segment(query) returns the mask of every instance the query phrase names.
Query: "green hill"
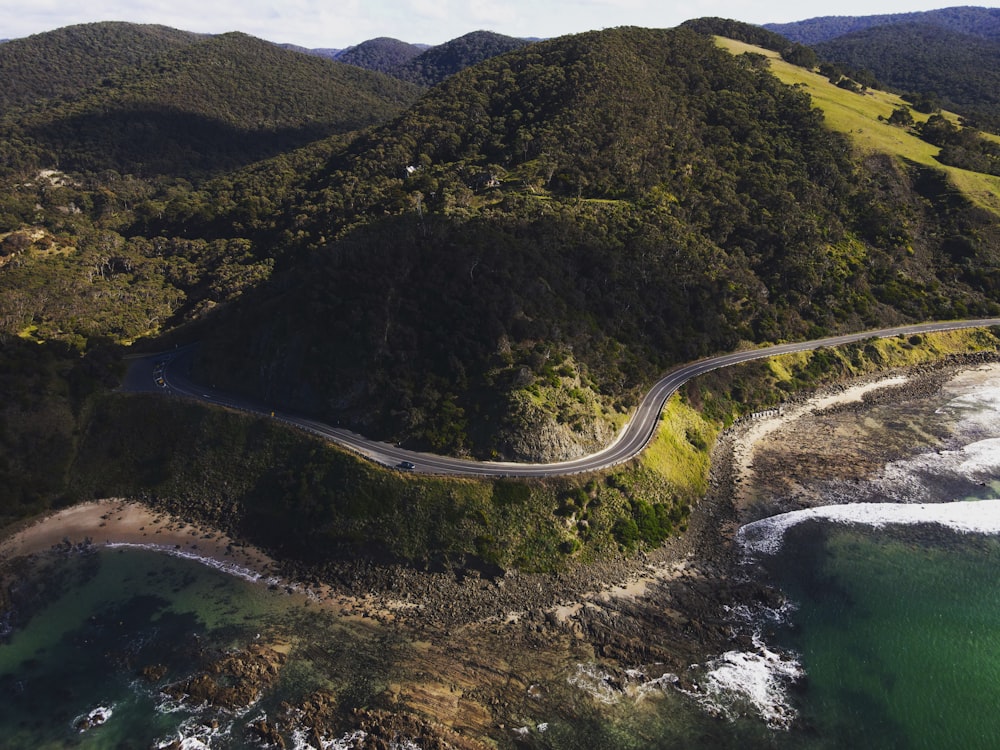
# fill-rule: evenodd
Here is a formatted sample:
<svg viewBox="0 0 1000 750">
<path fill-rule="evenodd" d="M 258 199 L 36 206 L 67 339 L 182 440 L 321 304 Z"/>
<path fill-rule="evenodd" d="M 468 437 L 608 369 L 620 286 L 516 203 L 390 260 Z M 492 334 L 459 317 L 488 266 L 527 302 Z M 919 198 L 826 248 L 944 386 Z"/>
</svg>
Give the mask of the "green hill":
<svg viewBox="0 0 1000 750">
<path fill-rule="evenodd" d="M 333 134 L 348 132 L 383 120 L 397 113 L 417 96 L 416 88 L 392 78 L 314 56 L 294 52 L 240 33 L 201 38 L 133 61 L 127 60 L 93 78 L 69 102 L 62 97 L 6 111 L 3 120 L 5 133 L 36 152 L 38 161 L 56 160 L 63 169 L 92 172 L 107 171 L 194 176 L 246 164 Z M 30 64 L 40 47 L 51 55 L 49 66 L 72 69 L 74 60 L 90 49 L 72 45 L 49 49 L 46 35 L 26 40 L 6 62 L 19 70 Z M 132 38 L 121 25 L 97 25 L 87 39 L 102 38 L 111 53 Z M 40 88 L 39 84 L 26 82 L 20 87 L 26 92 Z M 56 31 L 58 43 L 66 34 Z"/>
<path fill-rule="evenodd" d="M 75 98 L 110 76 L 198 42 L 202 36 L 161 26 L 107 22 L 72 26 L 7 42 L 0 47 L 0 112 L 25 105 L 37 105 L 42 101 L 63 98 Z"/>
<path fill-rule="evenodd" d="M 955 196 L 940 172 L 876 157 L 853 158 L 850 143 L 827 128 L 806 94 L 782 84 L 754 57 L 734 57 L 688 30 L 616 29 L 543 42 L 454 75 L 391 124 L 359 138 L 312 178 L 296 209 L 308 256 L 275 277 L 207 331 L 201 374 L 212 382 L 352 425 L 364 432 L 418 447 L 488 456 L 548 458 L 587 450 L 602 443 L 645 385 L 668 365 L 749 342 L 794 338 L 918 318 L 948 318 L 997 309 L 999 241 L 996 217 Z"/>
</svg>

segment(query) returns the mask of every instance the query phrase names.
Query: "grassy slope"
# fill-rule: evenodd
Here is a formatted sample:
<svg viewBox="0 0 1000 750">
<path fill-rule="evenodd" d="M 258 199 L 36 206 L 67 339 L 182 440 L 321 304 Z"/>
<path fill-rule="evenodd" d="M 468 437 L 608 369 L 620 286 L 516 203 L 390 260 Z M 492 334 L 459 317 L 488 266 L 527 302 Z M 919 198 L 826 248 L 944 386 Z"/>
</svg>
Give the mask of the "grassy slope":
<svg viewBox="0 0 1000 750">
<path fill-rule="evenodd" d="M 830 83 L 827 77 L 783 61 L 778 53 L 729 39 L 717 38 L 718 44 L 734 54 L 751 52 L 766 56 L 775 75 L 785 84 L 802 86 L 812 97 L 814 102 L 824 113 L 826 122 L 832 129 L 847 134 L 862 152 L 876 151 L 888 153 L 919 164 L 933 167 L 946 173 L 955 187 L 977 204 L 1000 214 L 1000 178 L 943 165 L 935 159 L 939 149 L 903 129 L 879 120 L 879 116 L 887 120 L 893 110 L 907 105 L 898 95 L 876 90 L 869 90 L 862 95 L 842 89 Z M 913 111 L 913 118 L 919 122 L 927 119 L 928 115 Z M 957 122 L 957 116 L 951 113 L 944 114 Z"/>
<path fill-rule="evenodd" d="M 690 381 L 664 408 L 660 428 L 651 445 L 639 460 L 640 464 L 662 476 L 675 493 L 686 498 L 702 497 L 708 488 L 709 450 L 720 431 L 735 418 L 778 405 L 792 393 L 849 378 L 867 375 L 886 370 L 935 362 L 951 356 L 974 352 L 995 352 L 1000 344 L 1000 330 L 970 329 L 916 336 L 869 340 L 842 347 L 784 355 L 720 370 Z"/>
</svg>

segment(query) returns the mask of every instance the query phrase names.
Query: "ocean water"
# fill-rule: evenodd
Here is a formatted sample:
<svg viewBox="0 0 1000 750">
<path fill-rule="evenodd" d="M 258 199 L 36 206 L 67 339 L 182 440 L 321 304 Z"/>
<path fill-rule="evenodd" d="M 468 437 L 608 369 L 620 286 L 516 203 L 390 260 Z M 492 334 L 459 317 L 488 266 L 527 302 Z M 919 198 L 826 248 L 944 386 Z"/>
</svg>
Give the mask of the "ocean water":
<svg viewBox="0 0 1000 750">
<path fill-rule="evenodd" d="M 922 418 L 929 427 L 948 426 L 949 440 L 941 448 L 892 463 L 866 483 L 830 488 L 836 500 L 853 502 L 779 515 L 745 526 L 739 533 L 749 560 L 758 562 L 793 604 L 780 623 L 771 623 L 767 641 L 776 649 L 794 656 L 803 673 L 787 691 L 798 715 L 790 734 L 801 738 L 803 746 L 905 748 L 1000 748 L 1000 613 L 1000 483 L 1000 377 L 992 371 L 962 375 L 945 390 L 940 405 Z"/>
<path fill-rule="evenodd" d="M 812 745 L 823 747 L 934 748 L 1000 748 L 1000 606 L 1000 541 L 994 536 L 970 535 L 933 526 L 875 528 L 810 521 L 788 532 L 784 548 L 769 561 L 797 608 L 773 639 L 797 655 L 806 676 L 798 693 L 798 732 L 804 732 Z"/>
<path fill-rule="evenodd" d="M 81 553 L 51 555 L 38 560 L 25 574 L 17 594 L 16 619 L 8 624 L 0 646 L 0 749 L 113 748 L 117 750 L 165 747 L 177 741 L 183 749 L 257 747 L 246 726 L 258 717 L 278 715 L 282 699 L 297 699 L 319 688 L 333 689 L 350 705 L 361 705 L 383 690 L 395 645 L 383 636 L 376 639 L 319 610 L 304 597 L 229 575 L 194 561 L 138 549 L 102 549 Z M 170 700 L 159 690 L 163 685 L 199 673 L 213 657 L 260 641 L 262 634 L 292 644 L 291 661 L 283 668 L 280 682 L 248 710 L 229 711 L 205 706 L 186 706 Z M 165 676 L 151 681 L 142 676 L 144 666 L 166 666 Z M 81 732 L 77 725 L 87 715 L 104 722 Z"/>
</svg>

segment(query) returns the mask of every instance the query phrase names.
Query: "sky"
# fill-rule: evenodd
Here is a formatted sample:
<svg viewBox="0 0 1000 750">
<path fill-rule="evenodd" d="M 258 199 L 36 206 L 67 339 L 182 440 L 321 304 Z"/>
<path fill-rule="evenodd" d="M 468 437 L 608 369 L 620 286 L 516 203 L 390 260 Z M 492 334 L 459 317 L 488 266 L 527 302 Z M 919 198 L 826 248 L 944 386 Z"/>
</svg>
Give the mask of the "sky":
<svg viewBox="0 0 1000 750">
<path fill-rule="evenodd" d="M 786 22 L 826 15 L 867 15 L 919 11 L 972 3 L 938 0 L 840 0 L 819 4 L 780 0 L 764 3 L 747 0 L 551 0 L 209 0 L 91 0 L 70 3 L 64 0 L 0 0 L 0 39 L 12 39 L 75 24 L 102 21 L 122 21 L 158 24 L 201 33 L 244 32 L 273 42 L 295 44 L 310 48 L 344 48 L 372 38 L 386 36 L 413 43 L 438 44 L 477 30 L 488 30 L 512 36 L 542 38 L 625 25 L 659 28 L 672 27 L 694 17 L 717 16 L 753 23 Z"/>
</svg>

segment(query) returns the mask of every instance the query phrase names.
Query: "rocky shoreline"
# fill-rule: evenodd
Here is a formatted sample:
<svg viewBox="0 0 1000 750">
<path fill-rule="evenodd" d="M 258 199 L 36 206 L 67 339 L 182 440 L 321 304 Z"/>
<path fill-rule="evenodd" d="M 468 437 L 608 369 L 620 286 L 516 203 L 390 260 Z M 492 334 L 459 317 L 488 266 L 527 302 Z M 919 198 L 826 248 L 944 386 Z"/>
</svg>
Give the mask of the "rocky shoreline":
<svg viewBox="0 0 1000 750">
<path fill-rule="evenodd" d="M 351 713 L 348 722 L 367 739 L 357 747 L 391 746 L 392 738 L 420 736 L 424 747 L 476 748 L 513 740 L 529 716 L 558 711 L 558 695 L 547 696 L 542 674 L 572 681 L 574 664 L 600 663 L 601 689 L 625 695 L 635 684 L 669 677 L 668 683 L 687 692 L 698 688 L 689 667 L 732 649 L 755 650 L 753 624 L 734 612 L 781 608 L 781 594 L 742 575 L 735 533 L 743 522 L 821 501 L 808 488 L 825 475 L 850 480 L 915 451 L 930 450 L 946 436 L 926 435 L 899 427 L 897 440 L 871 443 L 865 418 L 884 405 L 918 404 L 935 396 L 957 372 L 998 362 L 997 354 L 978 354 L 850 382 L 791 400 L 780 412 L 765 419 L 744 422 L 723 432 L 714 448 L 709 492 L 692 512 L 687 532 L 656 549 L 630 558 L 620 556 L 546 576 L 509 571 L 490 578 L 473 569 L 438 573 L 364 561 L 343 562 L 318 569 L 278 562 L 212 531 L 153 511 L 135 517 L 130 539 L 148 540 L 150 517 L 176 547 L 201 544 L 200 554 L 232 560 L 238 551 L 240 564 L 298 587 L 342 616 L 401 634 L 417 647 L 409 649 L 399 670 L 408 677 L 391 686 L 380 705 Z M 330 737 L 344 726 L 344 712 L 329 710 L 336 698 L 305 695 L 299 704 L 289 704 L 284 716 L 256 728 L 260 743 L 281 747 L 281 731 L 306 727 L 316 737 Z M 0 545 L 0 553 L 7 557 L 30 549 L 9 538 Z M 266 669 L 247 671 L 274 680 L 282 659 L 268 659 Z M 239 694 L 251 695 L 267 686 L 248 680 Z M 203 674 L 195 687 L 204 692 L 215 683 Z M 191 694 L 188 683 L 176 683 L 179 694 Z M 134 504 L 117 504 L 112 512 L 123 513 Z M 65 525 L 45 531 L 50 535 L 64 533 Z"/>
<path fill-rule="evenodd" d="M 402 565 L 385 565 L 363 560 L 325 565 L 319 573 L 309 567 L 285 563 L 279 567 L 290 578 L 325 582 L 342 595 L 368 592 L 361 605 L 361 613 L 422 628 L 451 628 L 474 623 L 547 622 L 564 620 L 552 613 L 596 602 L 620 599 L 660 599 L 660 588 L 680 585 L 702 589 L 699 579 L 715 579 L 723 585 L 740 558 L 734 542 L 737 528 L 753 518 L 753 496 L 747 494 L 738 464 L 759 438 L 753 435 L 754 424 L 746 422 L 723 431 L 713 451 L 709 492 L 693 510 L 686 534 L 669 539 L 660 548 L 629 557 L 621 556 L 569 568 L 557 574 L 527 574 L 512 570 L 496 578 L 484 577 L 476 570 L 441 573 L 421 571 Z M 801 455 L 782 460 L 794 442 L 804 446 L 804 434 L 815 433 L 807 448 L 817 457 L 830 429 L 824 421 L 844 414 L 859 416 L 881 405 L 914 402 L 936 395 L 949 379 L 962 370 L 1000 361 L 995 354 L 975 354 L 912 368 L 902 375 L 895 373 L 862 378 L 790 400 L 780 415 L 766 420 L 778 423 L 777 435 L 787 434 L 794 423 L 800 425 L 791 438 L 783 440 L 780 448 L 754 454 L 752 460 L 768 478 L 785 477 L 792 481 L 804 469 Z M 893 444 L 857 445 L 851 464 L 840 463 L 841 455 L 829 457 L 823 462 L 830 473 L 862 473 L 927 447 L 927 440 L 916 440 L 912 434 L 904 434 Z"/>
</svg>

